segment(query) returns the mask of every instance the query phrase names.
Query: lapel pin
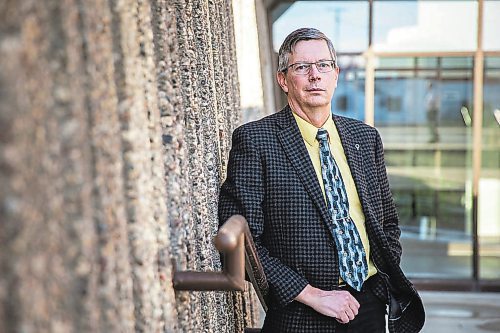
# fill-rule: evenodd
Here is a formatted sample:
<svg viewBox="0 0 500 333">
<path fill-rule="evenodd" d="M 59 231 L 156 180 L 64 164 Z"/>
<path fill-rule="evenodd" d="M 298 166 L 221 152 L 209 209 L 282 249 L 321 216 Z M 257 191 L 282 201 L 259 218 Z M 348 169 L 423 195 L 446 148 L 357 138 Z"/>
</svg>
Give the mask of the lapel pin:
<svg viewBox="0 0 500 333">
<path fill-rule="evenodd" d="M 360 147 L 360 145 L 359 144 L 355 144 L 355 147 L 358 151 Z"/>
</svg>

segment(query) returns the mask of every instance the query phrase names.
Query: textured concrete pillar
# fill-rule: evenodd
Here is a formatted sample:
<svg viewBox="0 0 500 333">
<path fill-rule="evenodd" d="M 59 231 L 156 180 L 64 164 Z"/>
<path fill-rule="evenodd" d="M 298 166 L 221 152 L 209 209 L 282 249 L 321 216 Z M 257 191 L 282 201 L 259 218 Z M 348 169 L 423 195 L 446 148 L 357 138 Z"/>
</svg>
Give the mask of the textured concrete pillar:
<svg viewBox="0 0 500 333">
<path fill-rule="evenodd" d="M 97 330 L 100 313 L 93 308 L 98 298 L 97 239 L 93 218 L 92 160 L 88 119 L 85 107 L 85 66 L 81 52 L 83 41 L 79 32 L 77 6 L 73 1 L 60 2 L 56 1 L 9 1 L 2 4 L 0 52 L 0 113 L 1 117 L 0 184 L 0 327 L 0 332 L 76 332 Z"/>
<path fill-rule="evenodd" d="M 191 231 L 180 235 L 179 244 L 185 244 L 185 248 L 179 246 L 176 259 L 179 269 L 204 270 L 221 270 L 218 254 L 212 243 L 212 239 L 217 229 L 217 214 L 216 207 L 221 168 L 218 119 L 219 110 L 217 102 L 217 84 L 215 80 L 214 57 L 213 47 L 221 47 L 211 44 L 212 28 L 208 19 L 217 13 L 209 12 L 208 1 L 194 1 L 175 0 L 174 4 L 176 13 L 179 55 L 180 91 L 184 107 L 185 133 L 185 142 L 188 153 L 187 172 L 190 191 L 189 196 L 189 203 L 192 209 L 190 218 L 179 225 L 179 229 Z M 178 301 L 180 325 L 187 331 L 197 331 L 205 327 L 209 331 L 230 332 L 234 324 L 232 303 L 230 293 L 216 292 L 178 292 Z M 234 90 L 230 92 L 220 92 L 227 95 L 234 94 Z M 225 64 L 217 64 L 220 69 Z"/>
<path fill-rule="evenodd" d="M 110 8 L 101 1 L 85 1 L 79 0 L 77 4 L 80 9 L 79 14 L 80 20 L 76 18 L 83 41 L 81 51 L 86 61 L 83 66 L 86 76 L 85 90 L 81 92 L 85 96 L 86 110 L 89 127 L 91 154 L 91 165 L 94 189 L 93 206 L 93 217 L 98 240 L 97 252 L 99 256 L 97 265 L 99 286 L 98 292 L 99 300 L 98 305 L 101 310 L 101 318 L 98 331 L 117 331 L 132 332 L 134 328 L 134 305 L 133 301 L 131 267 L 129 261 L 129 244 L 127 230 L 126 202 L 124 192 L 123 168 L 121 131 L 118 112 L 118 101 L 114 78 L 112 18 Z"/>
<path fill-rule="evenodd" d="M 113 40 L 113 49 L 115 57 L 115 84 L 117 88 L 119 118 L 121 129 L 122 151 L 124 166 L 124 182 L 133 285 L 135 324 L 136 331 L 145 332 L 156 332 L 173 326 L 172 307 L 167 305 L 174 300 L 170 281 L 164 277 L 170 277 L 169 256 L 169 229 L 166 224 L 166 213 L 163 159 L 161 141 L 160 114 L 157 102 L 158 94 L 157 89 L 153 45 L 153 31 L 151 23 L 151 8 L 148 1 L 119 0 L 111 0 L 112 24 L 114 33 Z"/>
<path fill-rule="evenodd" d="M 2 0 L 0 4 L 0 278 L 0 332 L 237 332 L 257 323 L 255 296 L 250 292 L 174 292 L 171 279 L 174 261 L 178 269 L 218 270 L 222 267 L 211 239 L 218 229 L 216 196 L 225 171 L 231 132 L 239 122 L 240 113 L 231 5 L 229 1 L 145 0 L 16 0 Z"/>
</svg>

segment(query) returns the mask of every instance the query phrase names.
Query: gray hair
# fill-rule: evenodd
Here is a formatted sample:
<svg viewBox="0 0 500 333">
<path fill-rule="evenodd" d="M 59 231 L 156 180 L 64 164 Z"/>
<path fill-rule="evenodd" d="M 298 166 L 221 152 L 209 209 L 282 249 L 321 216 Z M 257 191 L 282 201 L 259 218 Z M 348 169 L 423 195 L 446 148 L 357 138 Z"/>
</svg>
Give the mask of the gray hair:
<svg viewBox="0 0 500 333">
<path fill-rule="evenodd" d="M 335 68 L 336 66 L 336 54 L 335 50 L 331 41 L 325 34 L 318 30 L 313 28 L 301 28 L 294 31 L 287 36 L 283 42 L 279 50 L 278 59 L 278 72 L 286 72 L 288 68 L 288 63 L 290 54 L 292 54 L 295 46 L 299 41 L 310 40 L 324 40 L 327 44 L 331 54 L 332 58 L 335 62 Z"/>
</svg>

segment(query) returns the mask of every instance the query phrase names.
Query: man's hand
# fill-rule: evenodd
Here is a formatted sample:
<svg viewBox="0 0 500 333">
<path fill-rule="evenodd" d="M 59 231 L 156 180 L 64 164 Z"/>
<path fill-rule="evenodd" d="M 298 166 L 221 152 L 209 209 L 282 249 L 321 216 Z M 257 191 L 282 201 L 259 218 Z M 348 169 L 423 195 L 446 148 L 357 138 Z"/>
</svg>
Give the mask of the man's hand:
<svg viewBox="0 0 500 333">
<path fill-rule="evenodd" d="M 336 318 L 339 322 L 344 324 L 354 319 L 358 312 L 360 305 L 358 302 L 348 291 L 339 290 L 331 291 L 326 291 L 307 285 L 295 299 L 296 300 L 311 307 L 316 311 L 324 315 Z"/>
</svg>

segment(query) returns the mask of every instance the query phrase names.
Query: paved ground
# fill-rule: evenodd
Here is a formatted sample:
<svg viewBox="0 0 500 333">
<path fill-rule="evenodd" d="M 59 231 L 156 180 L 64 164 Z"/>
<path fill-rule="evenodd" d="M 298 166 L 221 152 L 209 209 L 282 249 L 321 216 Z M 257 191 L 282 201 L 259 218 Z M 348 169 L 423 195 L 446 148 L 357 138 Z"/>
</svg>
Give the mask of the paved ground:
<svg viewBox="0 0 500 333">
<path fill-rule="evenodd" d="M 423 333 L 481 333 L 500 332 L 500 293 L 437 292 L 420 292 L 426 309 L 427 317 L 426 325 L 424 326 Z"/>
</svg>

